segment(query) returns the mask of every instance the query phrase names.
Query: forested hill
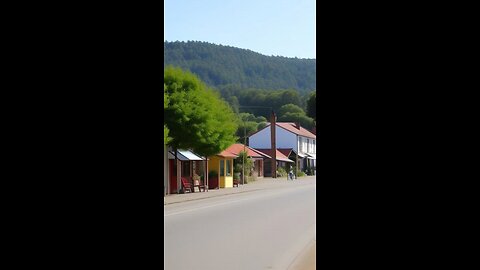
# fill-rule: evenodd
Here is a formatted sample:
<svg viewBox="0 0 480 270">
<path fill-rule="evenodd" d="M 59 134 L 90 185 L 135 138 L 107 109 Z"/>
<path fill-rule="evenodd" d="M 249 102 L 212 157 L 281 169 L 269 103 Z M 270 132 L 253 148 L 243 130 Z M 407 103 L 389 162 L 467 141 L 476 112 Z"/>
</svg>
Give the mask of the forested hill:
<svg viewBox="0 0 480 270">
<path fill-rule="evenodd" d="M 203 42 L 190 41 L 188 42 L 164 42 L 164 66 L 171 65 L 183 68 L 192 72 L 199 76 L 203 81 L 212 86 L 219 88 L 229 85 L 236 85 L 237 87 L 246 88 L 269 89 L 273 90 L 280 89 L 295 89 L 301 92 L 311 91 L 316 89 L 316 59 L 305 59 L 291 58 L 276 56 L 266 56 L 249 50 Z"/>
</svg>

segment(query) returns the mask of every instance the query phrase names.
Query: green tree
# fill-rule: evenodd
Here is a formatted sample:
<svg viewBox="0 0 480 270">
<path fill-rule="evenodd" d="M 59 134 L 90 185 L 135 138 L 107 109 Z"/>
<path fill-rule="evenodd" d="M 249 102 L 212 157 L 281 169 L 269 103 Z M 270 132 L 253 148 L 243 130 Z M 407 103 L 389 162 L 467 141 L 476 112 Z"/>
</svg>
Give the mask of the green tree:
<svg viewBox="0 0 480 270">
<path fill-rule="evenodd" d="M 279 121 L 286 122 L 299 122 L 301 126 L 307 129 L 312 129 L 314 125 L 314 120 L 303 113 L 304 114 L 298 113 L 293 113 L 287 112 L 282 116 L 278 118 Z"/>
<path fill-rule="evenodd" d="M 228 99 L 228 101 L 234 112 L 237 113 L 239 112 L 239 105 L 240 107 L 238 99 L 236 96 L 230 96 Z"/>
<path fill-rule="evenodd" d="M 293 89 L 304 92 L 311 90 L 316 88 L 316 59 L 303 59 L 272 56 L 267 56 L 248 50 L 196 41 L 188 42 L 164 42 L 164 43 L 164 66 L 169 65 L 177 66 L 190 71 L 198 75 L 208 85 L 217 87 L 223 85 L 237 85 L 245 88 L 252 87 L 272 90 L 277 89 Z M 287 102 L 301 106 L 294 101 L 295 97 L 283 97 L 291 101 Z"/>
<path fill-rule="evenodd" d="M 315 120 L 316 120 L 316 92 L 313 92 L 307 102 L 307 115 Z"/>
<path fill-rule="evenodd" d="M 191 149 L 200 155 L 207 156 L 217 154 L 225 149 L 236 141 L 235 133 L 237 126 L 235 115 L 226 102 L 222 100 L 216 92 L 209 88 L 196 76 L 179 68 L 167 67 L 164 72 L 164 77 L 165 91 L 168 96 L 169 104 L 165 111 L 165 121 L 172 139 L 170 143 L 174 148 L 178 148 Z"/>
<path fill-rule="evenodd" d="M 166 145 L 170 142 L 171 138 L 167 135 L 169 135 L 169 130 L 167 126 L 165 124 L 165 120 L 164 123 L 164 144 Z M 167 96 L 165 92 L 166 88 L 166 86 L 164 83 L 164 111 L 167 107 L 168 108 L 169 101 L 168 98 L 168 94 Z"/>
<path fill-rule="evenodd" d="M 239 154 L 238 158 L 236 159 L 236 163 L 240 165 L 240 166 L 244 166 L 245 176 L 250 176 L 252 172 L 253 168 L 254 162 L 252 158 L 248 157 L 247 152 L 241 151 Z M 242 172 L 243 175 L 243 169 L 241 172 Z M 244 179 L 247 180 L 247 177 Z"/>
<path fill-rule="evenodd" d="M 278 117 L 280 117 L 286 114 L 287 113 L 296 113 L 305 115 L 305 114 L 304 110 L 300 107 L 296 105 L 292 104 L 288 104 L 281 106 L 278 112 Z"/>
<path fill-rule="evenodd" d="M 239 137 L 238 141 L 243 144 L 245 140 L 245 138 L 244 133 L 247 137 L 251 134 L 257 131 L 257 130 L 259 123 L 251 121 L 246 121 L 248 122 L 241 122 L 239 123 L 236 135 Z"/>
<path fill-rule="evenodd" d="M 241 121 L 252 122 L 256 122 L 256 118 L 254 114 L 248 113 L 239 113 L 239 116 Z"/>
<path fill-rule="evenodd" d="M 255 121 L 258 123 L 265 122 L 267 122 L 267 118 L 263 116 L 260 116 L 256 117 Z"/>
<path fill-rule="evenodd" d="M 267 122 L 262 122 L 258 124 L 257 129 L 258 130 L 260 130 L 267 126 Z"/>
</svg>

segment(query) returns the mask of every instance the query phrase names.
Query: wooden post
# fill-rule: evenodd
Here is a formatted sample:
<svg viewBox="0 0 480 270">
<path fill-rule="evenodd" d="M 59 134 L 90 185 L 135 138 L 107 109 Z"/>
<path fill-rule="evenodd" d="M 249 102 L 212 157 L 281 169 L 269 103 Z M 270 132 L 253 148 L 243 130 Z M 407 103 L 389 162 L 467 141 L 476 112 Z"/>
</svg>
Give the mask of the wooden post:
<svg viewBox="0 0 480 270">
<path fill-rule="evenodd" d="M 271 131 L 271 140 L 272 160 L 272 176 L 273 178 L 277 178 L 276 170 L 277 172 L 276 159 L 276 116 L 273 110 L 272 109 L 271 119 L 271 123 L 270 127 Z"/>
<path fill-rule="evenodd" d="M 209 187 L 208 170 L 208 158 L 209 157 L 205 156 L 205 165 L 204 178 L 206 185 L 206 191 L 208 192 Z"/>
<path fill-rule="evenodd" d="M 296 158 L 295 173 L 295 179 L 297 179 L 298 175 L 297 176 L 298 165 L 299 167 L 298 162 L 298 151 L 296 154 Z"/>
<path fill-rule="evenodd" d="M 181 188 L 181 162 L 177 157 L 177 148 L 174 149 L 175 157 L 176 170 L 177 186 L 177 192 L 178 194 Z"/>
</svg>

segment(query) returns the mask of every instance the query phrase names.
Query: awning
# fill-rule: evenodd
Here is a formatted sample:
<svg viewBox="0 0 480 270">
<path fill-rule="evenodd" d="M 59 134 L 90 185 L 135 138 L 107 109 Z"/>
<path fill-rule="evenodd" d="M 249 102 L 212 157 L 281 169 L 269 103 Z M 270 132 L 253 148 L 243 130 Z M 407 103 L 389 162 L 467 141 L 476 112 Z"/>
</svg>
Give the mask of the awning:
<svg viewBox="0 0 480 270">
<path fill-rule="evenodd" d="M 300 153 L 296 153 L 298 154 L 298 157 L 303 158 L 307 157 L 307 154 Z"/>
<path fill-rule="evenodd" d="M 292 160 L 279 157 L 277 157 L 276 160 L 279 161 L 293 163 L 295 162 L 293 161 Z"/>
<path fill-rule="evenodd" d="M 182 161 L 204 161 L 205 159 L 188 150 L 183 150 L 179 149 L 178 151 L 177 149 L 177 158 Z M 168 156 L 169 159 L 175 159 L 175 156 L 173 152 L 171 151 L 169 151 Z"/>
<path fill-rule="evenodd" d="M 309 159 L 316 160 L 316 154 L 308 154 L 307 158 Z"/>
<path fill-rule="evenodd" d="M 277 149 L 275 153 L 276 153 L 276 159 L 277 161 L 290 162 L 295 162 L 291 160 Z M 272 149 L 252 149 L 258 152 L 267 157 L 270 159 L 272 158 L 273 153 Z"/>
</svg>

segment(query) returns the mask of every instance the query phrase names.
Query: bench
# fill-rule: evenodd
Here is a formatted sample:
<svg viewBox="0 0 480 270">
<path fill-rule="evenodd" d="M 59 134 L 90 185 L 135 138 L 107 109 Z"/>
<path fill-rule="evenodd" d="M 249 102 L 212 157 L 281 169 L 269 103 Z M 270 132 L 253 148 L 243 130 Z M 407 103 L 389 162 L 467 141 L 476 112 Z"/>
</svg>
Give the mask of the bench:
<svg viewBox="0 0 480 270">
<path fill-rule="evenodd" d="M 193 188 L 191 184 L 187 179 L 188 178 L 182 177 L 181 176 L 181 180 L 182 188 L 183 192 L 186 193 L 186 191 L 193 192 Z"/>
<path fill-rule="evenodd" d="M 193 183 L 194 181 L 194 185 L 193 190 L 196 186 L 197 187 L 199 188 L 199 192 L 201 192 L 203 188 L 204 193 L 206 191 L 206 187 L 203 181 L 199 180 L 194 180 Z"/>
</svg>

